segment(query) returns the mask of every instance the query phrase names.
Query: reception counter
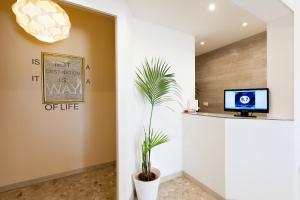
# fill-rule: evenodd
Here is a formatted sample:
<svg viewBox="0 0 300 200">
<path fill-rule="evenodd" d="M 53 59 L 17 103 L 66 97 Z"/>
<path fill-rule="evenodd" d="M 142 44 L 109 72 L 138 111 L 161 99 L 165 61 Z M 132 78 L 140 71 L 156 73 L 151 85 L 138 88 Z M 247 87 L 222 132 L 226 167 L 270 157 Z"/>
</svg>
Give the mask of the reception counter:
<svg viewBox="0 0 300 200">
<path fill-rule="evenodd" d="M 183 114 L 183 169 L 186 174 L 212 190 L 219 195 L 221 199 L 240 200 L 266 200 L 270 199 L 275 200 L 292 199 L 293 185 L 294 137 L 293 120 L 286 120 L 262 118 L 237 118 L 229 115 L 215 114 L 199 113 L 197 114 Z"/>
</svg>

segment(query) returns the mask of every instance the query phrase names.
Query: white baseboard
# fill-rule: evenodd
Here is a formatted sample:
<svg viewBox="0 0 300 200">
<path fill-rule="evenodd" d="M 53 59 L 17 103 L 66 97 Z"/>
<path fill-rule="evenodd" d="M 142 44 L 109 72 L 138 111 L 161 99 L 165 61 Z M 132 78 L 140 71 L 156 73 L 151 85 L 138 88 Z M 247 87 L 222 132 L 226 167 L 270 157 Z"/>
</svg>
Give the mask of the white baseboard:
<svg viewBox="0 0 300 200">
<path fill-rule="evenodd" d="M 217 193 L 213 190 L 209 188 L 209 187 L 197 180 L 193 177 L 187 173 L 185 172 L 183 172 L 183 176 L 185 177 L 194 183 L 198 185 L 205 191 L 209 194 L 216 198 L 216 200 L 225 200 L 225 198 L 219 194 Z"/>
<path fill-rule="evenodd" d="M 14 190 L 20 188 L 25 187 L 39 183 L 51 180 L 65 177 L 82 173 L 97 169 L 99 169 L 114 165 L 116 164 L 116 161 L 112 161 L 112 162 L 105 163 L 87 167 L 77 169 L 69 171 L 51 175 L 38 178 L 25 181 L 8 185 L 0 187 L 0 192 L 6 192 L 4 191 Z"/>
<path fill-rule="evenodd" d="M 137 200 L 137 197 L 136 199 L 134 192 L 129 199 L 130 200 Z M 121 200 L 120 198 L 119 200 Z"/>
<path fill-rule="evenodd" d="M 172 174 L 162 177 L 161 178 L 160 183 L 163 183 L 178 177 L 183 176 L 183 172 L 181 171 L 177 172 L 176 172 Z"/>
</svg>

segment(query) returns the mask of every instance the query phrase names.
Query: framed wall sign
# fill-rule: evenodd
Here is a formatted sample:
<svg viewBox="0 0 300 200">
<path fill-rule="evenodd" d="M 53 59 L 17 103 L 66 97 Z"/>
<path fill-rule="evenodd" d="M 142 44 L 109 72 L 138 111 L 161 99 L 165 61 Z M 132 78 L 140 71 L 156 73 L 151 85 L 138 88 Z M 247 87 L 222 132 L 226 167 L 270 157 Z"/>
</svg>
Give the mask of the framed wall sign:
<svg viewBox="0 0 300 200">
<path fill-rule="evenodd" d="M 47 104 L 54 103 L 65 103 L 84 102 L 85 73 L 84 66 L 84 58 L 82 57 L 67 55 L 63 54 L 51 53 L 42 52 L 41 56 L 42 64 L 42 79 L 43 99 L 43 103 Z"/>
</svg>

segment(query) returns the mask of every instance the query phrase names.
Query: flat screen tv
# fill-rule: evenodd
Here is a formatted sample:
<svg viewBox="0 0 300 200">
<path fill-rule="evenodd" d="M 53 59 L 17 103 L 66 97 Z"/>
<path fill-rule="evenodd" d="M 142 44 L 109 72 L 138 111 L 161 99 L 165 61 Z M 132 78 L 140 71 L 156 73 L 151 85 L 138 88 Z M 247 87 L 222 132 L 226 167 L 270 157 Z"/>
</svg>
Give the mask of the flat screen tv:
<svg viewBox="0 0 300 200">
<path fill-rule="evenodd" d="M 235 112 L 239 112 L 240 114 L 234 116 L 245 117 L 256 117 L 248 114 L 253 112 L 260 113 L 268 113 L 269 111 L 269 89 L 267 88 L 257 88 L 253 89 L 232 89 L 224 90 L 224 111 Z"/>
</svg>

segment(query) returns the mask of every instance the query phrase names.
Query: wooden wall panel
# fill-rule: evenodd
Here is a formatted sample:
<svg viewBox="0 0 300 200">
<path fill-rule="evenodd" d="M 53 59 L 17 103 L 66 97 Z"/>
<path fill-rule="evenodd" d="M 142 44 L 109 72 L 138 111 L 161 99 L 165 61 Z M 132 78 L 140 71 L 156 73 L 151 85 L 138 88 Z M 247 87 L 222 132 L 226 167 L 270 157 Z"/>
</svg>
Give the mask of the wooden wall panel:
<svg viewBox="0 0 300 200">
<path fill-rule="evenodd" d="M 223 95 L 224 89 L 236 89 L 264 87 L 267 87 L 267 40 L 266 31 L 221 48 L 196 57 L 196 79 L 197 97 L 199 101 L 200 111 L 202 112 L 217 113 L 224 113 L 224 100 Z M 204 102 L 208 102 L 208 106 L 203 105 Z"/>
</svg>

